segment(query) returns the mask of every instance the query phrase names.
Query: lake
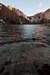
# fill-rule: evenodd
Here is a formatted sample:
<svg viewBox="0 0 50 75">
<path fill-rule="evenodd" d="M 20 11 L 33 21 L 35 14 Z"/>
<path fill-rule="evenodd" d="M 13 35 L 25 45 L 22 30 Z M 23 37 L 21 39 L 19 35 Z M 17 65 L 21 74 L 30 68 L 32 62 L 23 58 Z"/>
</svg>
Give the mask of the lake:
<svg viewBox="0 0 50 75">
<path fill-rule="evenodd" d="M 21 32 L 21 36 L 22 38 L 37 38 L 40 39 L 41 41 L 43 41 L 43 42 L 47 42 L 48 44 L 50 44 L 50 26 L 42 25 L 41 24 L 33 24 L 33 25 L 29 25 L 27 24 L 27 25 L 17 25 L 17 27 L 16 27 L 17 29 L 16 30 L 17 32 Z M 48 42 L 49 42 L 49 43 Z"/>
<path fill-rule="evenodd" d="M 12 27 L 11 28 L 13 28 L 12 31 L 20 32 L 21 33 L 19 37 L 21 37 L 22 39 L 26 39 L 27 38 L 27 39 L 32 39 L 32 38 L 35 38 L 38 43 L 40 41 L 40 42 L 45 42 L 45 43 L 48 43 L 50 45 L 50 26 L 42 25 L 41 24 L 32 24 L 32 25 L 31 24 L 27 24 L 27 25 L 11 25 Z M 1 29 L 0 31 L 0 36 L 1 36 L 2 33 L 4 33 L 1 31 L 2 29 L 0 28 Z M 3 37 L 0 37 L 2 40 L 0 40 L 1 41 L 4 39 Z M 6 37 L 5 33 L 4 36 L 6 37 L 7 40 L 8 38 Z M 0 26 L 1 27 L 1 26 Z M 13 26 L 14 26 L 14 27 Z M 10 29 L 11 30 L 11 29 Z M 17 36 L 18 36 L 18 35 Z M 13 36 L 12 36 L 13 37 Z M 15 38 L 16 39 L 16 38 Z M 9 40 L 8 41 L 9 41 Z"/>
<path fill-rule="evenodd" d="M 32 36 L 37 35 L 35 36 L 40 35 L 38 36 L 42 35 L 45 36 L 50 35 L 50 26 L 48 26 L 37 24 L 38 25 L 34 24 L 32 25 L 17 25 L 16 29 L 17 27 L 16 31 L 18 32 L 22 32 L 20 33 L 22 34 L 24 38 L 32 38 Z"/>
</svg>

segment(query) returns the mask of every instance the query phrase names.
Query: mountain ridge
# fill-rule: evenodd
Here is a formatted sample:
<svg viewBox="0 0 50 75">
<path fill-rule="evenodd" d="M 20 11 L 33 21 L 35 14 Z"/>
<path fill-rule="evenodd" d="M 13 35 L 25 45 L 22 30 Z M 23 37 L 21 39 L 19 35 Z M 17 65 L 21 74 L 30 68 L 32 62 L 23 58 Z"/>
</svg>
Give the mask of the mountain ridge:
<svg viewBox="0 0 50 75">
<path fill-rule="evenodd" d="M 23 12 L 18 9 L 14 8 L 11 9 L 13 10 L 8 9 L 10 8 L 2 4 L 0 4 L 0 19 L 2 19 L 7 22 L 10 23 L 19 24 L 28 23 L 29 22 L 29 18 L 27 18 L 27 17 Z"/>
<path fill-rule="evenodd" d="M 16 7 L 5 6 L 4 4 L 0 3 L 0 19 L 3 19 L 6 23 L 15 24 L 27 24 L 40 23 L 50 23 L 50 8 L 47 10 L 43 12 L 40 12 L 32 16 L 28 16 L 24 14 L 21 10 L 14 8 Z"/>
</svg>

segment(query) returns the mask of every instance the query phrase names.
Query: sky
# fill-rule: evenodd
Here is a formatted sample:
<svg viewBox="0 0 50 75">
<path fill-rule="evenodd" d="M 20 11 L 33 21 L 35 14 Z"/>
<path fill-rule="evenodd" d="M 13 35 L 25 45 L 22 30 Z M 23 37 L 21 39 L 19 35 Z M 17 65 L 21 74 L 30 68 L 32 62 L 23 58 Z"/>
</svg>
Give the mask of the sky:
<svg viewBox="0 0 50 75">
<path fill-rule="evenodd" d="M 49 7 L 50 9 L 50 0 L 0 0 L 0 3 L 2 3 L 6 5 L 9 5 L 21 10 L 27 15 L 29 16 L 30 14 L 31 16 L 37 13 L 42 12 L 48 9 Z"/>
</svg>

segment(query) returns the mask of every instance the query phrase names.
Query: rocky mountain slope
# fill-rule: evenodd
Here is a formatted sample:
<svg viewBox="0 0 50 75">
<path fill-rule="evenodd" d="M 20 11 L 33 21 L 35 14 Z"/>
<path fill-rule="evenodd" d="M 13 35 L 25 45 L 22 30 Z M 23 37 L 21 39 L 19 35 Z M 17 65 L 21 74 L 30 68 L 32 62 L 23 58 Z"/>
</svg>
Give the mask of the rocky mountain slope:
<svg viewBox="0 0 50 75">
<path fill-rule="evenodd" d="M 27 18 L 27 17 L 23 12 L 18 9 L 12 7 L 12 9 L 9 5 L 8 7 L 0 3 L 0 19 L 2 19 L 7 22 L 10 23 L 14 24 L 18 24 L 29 23 L 29 18 Z"/>
<path fill-rule="evenodd" d="M 50 9 L 46 10 L 45 12 L 41 12 L 37 14 L 33 15 L 35 16 L 30 16 L 29 18 L 31 21 L 31 23 L 50 23 Z"/>
<path fill-rule="evenodd" d="M 0 19 L 3 19 L 5 22 L 13 24 L 27 24 L 40 23 L 48 23 L 49 22 L 50 24 L 50 9 L 46 10 L 45 12 L 41 12 L 36 14 L 32 16 L 26 16 L 23 12 L 18 9 L 14 8 L 15 7 L 6 6 L 0 3 Z"/>
</svg>

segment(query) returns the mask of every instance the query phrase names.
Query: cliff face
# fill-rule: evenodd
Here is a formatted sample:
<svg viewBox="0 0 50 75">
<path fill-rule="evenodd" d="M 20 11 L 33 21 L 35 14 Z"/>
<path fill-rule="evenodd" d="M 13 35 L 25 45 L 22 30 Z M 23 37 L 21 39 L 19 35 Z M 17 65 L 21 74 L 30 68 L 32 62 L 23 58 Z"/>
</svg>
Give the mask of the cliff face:
<svg viewBox="0 0 50 75">
<path fill-rule="evenodd" d="M 22 12 L 18 9 L 12 8 L 10 10 L 9 6 L 7 7 L 4 5 L 0 3 L 0 19 L 2 19 L 7 22 L 10 23 L 14 24 L 18 24 L 29 23 L 29 18 L 27 18 L 27 16 Z"/>
<path fill-rule="evenodd" d="M 45 18 L 49 20 L 50 18 L 50 9 L 49 9 L 44 12 L 45 16 Z"/>
<path fill-rule="evenodd" d="M 44 19 L 48 22 L 50 22 L 50 9 L 49 9 L 45 11 L 44 14 Z"/>
</svg>

